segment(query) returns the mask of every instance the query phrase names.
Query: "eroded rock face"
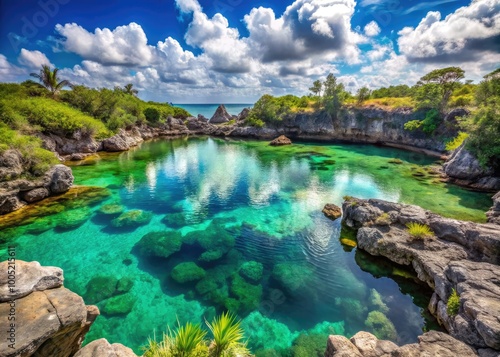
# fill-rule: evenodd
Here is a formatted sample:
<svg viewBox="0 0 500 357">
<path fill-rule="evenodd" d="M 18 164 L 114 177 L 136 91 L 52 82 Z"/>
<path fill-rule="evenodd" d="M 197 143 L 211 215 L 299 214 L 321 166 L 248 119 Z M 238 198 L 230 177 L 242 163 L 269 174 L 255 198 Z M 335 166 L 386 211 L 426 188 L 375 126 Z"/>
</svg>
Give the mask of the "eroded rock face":
<svg viewBox="0 0 500 357">
<path fill-rule="evenodd" d="M 500 286 L 498 278 L 500 273 L 500 231 L 497 225 L 465 222 L 444 218 L 416 206 L 398 204 L 377 200 L 363 200 L 352 198 L 343 203 L 344 219 L 347 225 L 359 227 L 357 235 L 358 247 L 373 255 L 384 256 L 399 264 L 410 265 L 415 269 L 419 279 L 427 283 L 435 292 L 428 309 L 433 313 L 452 336 L 476 348 L 488 348 L 500 351 L 500 321 L 497 314 L 500 309 Z M 409 222 L 415 222 L 429 226 L 434 234 L 435 238 L 418 240 L 411 237 L 405 225 Z M 448 315 L 446 305 L 453 288 L 460 294 L 460 307 L 457 315 L 453 316 Z M 390 224 L 379 225 L 377 219 L 383 214 L 390 217 Z"/>
<path fill-rule="evenodd" d="M 219 124 L 228 122 L 233 119 L 232 117 L 227 111 L 224 105 L 219 105 L 214 114 L 211 118 L 209 122 L 212 124 Z"/>
<path fill-rule="evenodd" d="M 26 202 L 31 203 L 39 201 L 49 196 L 50 192 L 45 187 L 41 187 L 23 193 L 22 197 Z"/>
<path fill-rule="evenodd" d="M 500 225 L 500 192 L 499 192 L 493 196 L 493 205 L 490 209 L 486 214 L 488 218 L 488 222 L 493 223 Z"/>
<path fill-rule="evenodd" d="M 4 153 L 0 154 L 0 182 L 15 179 L 21 175 L 24 170 L 22 163 L 22 156 L 20 152 L 16 150 L 6 150 Z"/>
<path fill-rule="evenodd" d="M 70 168 L 64 165 L 60 164 L 56 165 L 50 169 L 47 175 L 50 177 L 50 183 L 49 188 L 51 192 L 57 194 L 67 192 L 72 186 L 74 181 L 74 177 Z"/>
<path fill-rule="evenodd" d="M 117 343 L 111 344 L 105 339 L 103 337 L 102 339 L 96 340 L 90 343 L 77 352 L 73 357 L 137 357 L 137 355 L 129 348 Z"/>
<path fill-rule="evenodd" d="M 0 316 L 8 316 L 15 309 L 14 332 L 9 330 L 7 324 L 0 331 L 0 355 L 4 357 L 22 357 L 35 356 L 68 357 L 74 355 L 79 349 L 86 333 L 99 314 L 97 307 L 93 306 L 86 306 L 82 298 L 62 286 L 63 276 L 61 269 L 54 267 L 43 267 L 37 262 L 27 262 L 16 260 L 16 286 L 12 292 L 9 288 L 7 279 L 0 278 Z M 0 268 L 7 272 L 7 262 L 1 262 Z M 9 340 L 11 333 L 15 334 L 15 341 Z"/>
<path fill-rule="evenodd" d="M 333 204 L 326 204 L 322 211 L 326 217 L 331 218 L 329 219 L 335 220 L 342 216 L 342 212 L 341 208 Z"/>
</svg>

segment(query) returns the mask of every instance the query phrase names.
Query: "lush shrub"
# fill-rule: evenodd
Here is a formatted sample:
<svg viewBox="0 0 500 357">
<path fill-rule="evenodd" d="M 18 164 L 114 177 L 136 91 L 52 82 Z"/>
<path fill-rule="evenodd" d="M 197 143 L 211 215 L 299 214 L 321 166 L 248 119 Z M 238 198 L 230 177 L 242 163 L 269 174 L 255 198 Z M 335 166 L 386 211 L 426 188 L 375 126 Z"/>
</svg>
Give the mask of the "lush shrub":
<svg viewBox="0 0 500 357">
<path fill-rule="evenodd" d="M 149 107 L 144 110 L 144 115 L 147 121 L 154 123 L 158 122 L 160 118 L 160 112 L 157 108 L 151 107 Z"/>
<path fill-rule="evenodd" d="M 452 288 L 452 293 L 449 298 L 447 302 L 447 313 L 449 316 L 453 316 L 457 315 L 459 310 L 460 304 L 460 298 L 456 290 Z"/>
<path fill-rule="evenodd" d="M 413 222 L 407 224 L 408 231 L 412 238 L 417 239 L 431 238 L 434 234 L 430 228 L 430 227 L 424 224 L 417 223 Z"/>
<path fill-rule="evenodd" d="M 446 143 L 446 150 L 449 151 L 453 151 L 455 150 L 462 145 L 462 144 L 468 136 L 468 134 L 464 132 L 459 132 L 458 136 Z"/>
<path fill-rule="evenodd" d="M 438 111 L 436 109 L 432 109 L 426 112 L 426 116 L 424 120 L 413 120 L 405 123 L 404 128 L 406 130 L 413 131 L 419 129 L 425 133 L 429 135 L 433 134 L 442 121 Z"/>
<path fill-rule="evenodd" d="M 280 122 L 288 115 L 300 111 L 309 106 L 310 102 L 309 98 L 305 97 L 299 97 L 292 95 L 287 95 L 280 97 L 276 97 L 266 94 L 261 97 L 254 105 L 247 118 L 247 124 L 258 127 L 262 127 L 266 124 L 271 124 Z"/>
</svg>

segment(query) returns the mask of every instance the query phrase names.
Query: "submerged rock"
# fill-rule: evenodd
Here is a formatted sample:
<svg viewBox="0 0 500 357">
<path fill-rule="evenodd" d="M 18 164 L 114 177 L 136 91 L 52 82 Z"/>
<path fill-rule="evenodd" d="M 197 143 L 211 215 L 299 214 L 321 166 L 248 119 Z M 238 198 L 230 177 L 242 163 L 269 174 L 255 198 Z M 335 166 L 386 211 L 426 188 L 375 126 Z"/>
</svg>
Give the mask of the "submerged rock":
<svg viewBox="0 0 500 357">
<path fill-rule="evenodd" d="M 229 122 L 231 119 L 232 121 L 232 116 L 228 113 L 224 105 L 221 104 L 216 110 L 214 114 L 211 118 L 209 122 L 212 124 L 217 124 Z"/>
<path fill-rule="evenodd" d="M 100 213 L 106 215 L 115 216 L 113 215 L 118 215 L 122 214 L 125 210 L 125 206 L 118 204 L 106 204 L 101 207 L 98 211 Z"/>
<path fill-rule="evenodd" d="M 176 265 L 172 270 L 171 275 L 172 279 L 179 283 L 184 283 L 196 281 L 201 279 L 205 277 L 206 273 L 204 269 L 192 262 L 186 262 Z"/>
<path fill-rule="evenodd" d="M 306 288 L 307 284 L 311 277 L 313 272 L 311 268 L 307 266 L 303 266 L 297 265 L 293 263 L 279 263 L 274 266 L 272 273 L 272 277 L 284 288 L 290 292 L 294 292 L 300 289 Z"/>
<path fill-rule="evenodd" d="M 121 295 L 115 296 L 105 300 L 102 306 L 102 313 L 106 315 L 112 316 L 121 315 L 126 315 L 131 312 L 136 302 L 136 297 L 129 293 Z"/>
<path fill-rule="evenodd" d="M 245 278 L 248 282 L 254 283 L 259 282 L 262 278 L 263 270 L 263 266 L 261 263 L 254 261 L 248 261 L 250 262 L 245 262 L 241 267 L 239 272 L 241 276 Z"/>
<path fill-rule="evenodd" d="M 330 218 L 331 220 L 335 220 L 342 216 L 342 212 L 341 208 L 333 204 L 326 204 L 323 209 L 322 211 L 326 217 Z"/>
<path fill-rule="evenodd" d="M 271 147 L 272 146 L 276 146 L 291 145 L 292 143 L 290 139 L 283 135 L 281 135 L 270 142 Z"/>
<path fill-rule="evenodd" d="M 146 234 L 142 238 L 135 246 L 138 250 L 140 255 L 149 256 L 155 256 L 165 258 L 169 257 L 176 252 L 180 251 L 183 241 L 182 240 L 182 236 L 179 232 L 173 231 L 165 231 L 161 232 L 151 232 Z"/>
<path fill-rule="evenodd" d="M 133 210 L 122 213 L 119 217 L 112 220 L 111 223 L 112 226 L 118 228 L 124 228 L 128 227 L 130 228 L 137 227 L 148 224 L 152 218 L 152 214 L 150 212 L 146 212 L 141 210 Z"/>
</svg>

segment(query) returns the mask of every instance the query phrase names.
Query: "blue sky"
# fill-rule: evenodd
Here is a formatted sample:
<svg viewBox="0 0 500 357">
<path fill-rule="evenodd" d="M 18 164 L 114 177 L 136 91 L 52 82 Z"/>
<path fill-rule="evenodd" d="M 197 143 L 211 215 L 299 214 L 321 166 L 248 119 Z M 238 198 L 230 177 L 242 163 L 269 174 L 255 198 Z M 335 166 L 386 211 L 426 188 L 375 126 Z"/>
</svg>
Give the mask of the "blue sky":
<svg viewBox="0 0 500 357">
<path fill-rule="evenodd" d="M 21 81 L 44 63 L 61 68 L 61 75 L 73 82 L 96 87 L 112 87 L 132 82 L 140 91 L 140 96 L 145 99 L 187 103 L 252 102 L 265 93 L 280 95 L 288 93 L 303 95 L 313 81 L 332 72 L 352 91 L 364 85 L 374 88 L 401 83 L 413 84 L 424 74 L 433 69 L 455 65 L 463 66 L 468 79 L 478 80 L 500 64 L 500 0 L 463 1 L 459 0 L 425 1 L 379 0 L 288 0 L 282 1 L 206 0 L 156 0 L 136 1 L 56 0 L 20 1 L 0 0 L 0 81 Z"/>
</svg>

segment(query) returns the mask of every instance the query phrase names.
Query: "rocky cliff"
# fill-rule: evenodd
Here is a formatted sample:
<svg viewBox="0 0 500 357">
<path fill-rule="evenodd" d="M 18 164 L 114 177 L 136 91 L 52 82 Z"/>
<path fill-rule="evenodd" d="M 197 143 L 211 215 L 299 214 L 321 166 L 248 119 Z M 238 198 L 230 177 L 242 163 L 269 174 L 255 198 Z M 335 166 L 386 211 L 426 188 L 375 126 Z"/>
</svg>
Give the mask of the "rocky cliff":
<svg viewBox="0 0 500 357">
<path fill-rule="evenodd" d="M 383 256 L 399 264 L 412 266 L 420 279 L 435 290 L 429 305 L 429 309 L 452 336 L 486 355 L 497 356 L 500 352 L 500 285 L 498 279 L 500 275 L 500 226 L 495 224 L 479 224 L 444 218 L 416 206 L 398 204 L 377 200 L 365 200 L 350 198 L 343 203 L 343 220 L 347 225 L 358 228 L 357 236 L 358 247 L 373 255 Z M 433 238 L 416 239 L 411 236 L 406 225 L 412 222 L 427 225 L 433 232 Z M 447 307 L 447 303 L 454 289 L 459 295 L 460 303 L 457 313 L 449 314 Z"/>
</svg>

